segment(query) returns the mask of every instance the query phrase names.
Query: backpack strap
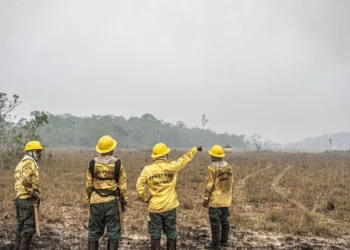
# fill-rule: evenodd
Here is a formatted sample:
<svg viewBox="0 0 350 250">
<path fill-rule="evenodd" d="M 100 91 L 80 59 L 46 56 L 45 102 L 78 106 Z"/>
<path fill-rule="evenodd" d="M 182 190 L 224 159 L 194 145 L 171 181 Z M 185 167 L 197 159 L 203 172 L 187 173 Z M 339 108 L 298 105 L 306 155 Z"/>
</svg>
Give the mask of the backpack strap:
<svg viewBox="0 0 350 250">
<path fill-rule="evenodd" d="M 92 181 L 94 181 L 94 172 L 95 162 L 93 158 L 90 162 L 89 166 L 89 170 L 92 177 Z"/>
<path fill-rule="evenodd" d="M 121 162 L 119 158 L 115 163 L 115 180 L 118 185 L 119 185 L 119 177 L 121 166 Z"/>
<path fill-rule="evenodd" d="M 119 177 L 121 166 L 121 161 L 118 159 L 115 163 L 115 179 L 117 183 L 118 185 L 119 183 Z M 94 158 L 92 161 L 91 159 L 89 166 L 89 170 L 93 180 L 94 180 L 94 173 L 95 163 Z"/>
<path fill-rule="evenodd" d="M 105 197 L 113 195 L 114 197 L 120 191 L 118 186 L 117 190 L 106 192 L 103 190 L 98 190 L 93 188 L 93 192 L 94 191 L 100 195 L 101 197 Z M 119 177 L 121 166 L 121 161 L 118 159 L 115 163 L 115 178 L 113 178 L 119 186 Z M 89 166 L 89 170 L 92 177 L 92 180 L 93 182 L 95 178 L 94 174 L 95 162 L 94 160 L 91 160 Z M 110 179 L 109 177 L 108 179 Z"/>
</svg>

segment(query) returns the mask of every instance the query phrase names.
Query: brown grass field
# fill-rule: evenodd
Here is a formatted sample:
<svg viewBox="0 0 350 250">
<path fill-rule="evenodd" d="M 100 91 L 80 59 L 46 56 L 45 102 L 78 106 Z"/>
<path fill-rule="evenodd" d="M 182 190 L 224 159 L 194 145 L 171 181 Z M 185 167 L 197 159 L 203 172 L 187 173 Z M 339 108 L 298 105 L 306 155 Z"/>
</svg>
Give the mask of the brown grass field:
<svg viewBox="0 0 350 250">
<path fill-rule="evenodd" d="M 230 249 L 350 249 L 350 153 L 326 153 L 320 154 L 263 152 L 265 153 L 231 153 L 225 158 L 234 168 L 235 178 L 233 204 L 230 209 L 231 213 Z M 33 237 L 33 249 L 87 249 L 87 227 L 89 214 L 85 191 L 85 176 L 88 163 L 96 152 L 84 150 L 55 150 L 47 154 L 40 164 L 41 204 L 40 209 L 41 237 Z M 179 174 L 177 187 L 180 204 L 177 211 L 177 227 L 179 232 L 178 249 L 201 249 L 210 239 L 210 235 L 207 209 L 202 207 L 202 196 L 206 169 L 211 160 L 205 151 L 197 154 L 194 160 Z M 147 206 L 137 200 L 135 185 L 143 166 L 151 162 L 150 151 L 117 151 L 116 155 L 121 159 L 127 171 L 129 200 L 128 211 L 124 214 L 125 230 L 120 249 L 149 249 L 150 244 L 147 229 Z M 1 169 L 0 182 L 0 249 L 12 249 L 15 220 L 13 201 L 14 195 L 14 164 L 8 169 Z M 171 152 L 170 157 L 175 160 L 182 152 Z M 106 248 L 106 239 L 104 236 L 101 240 L 101 250 Z M 163 237 L 162 246 L 166 243 Z"/>
</svg>

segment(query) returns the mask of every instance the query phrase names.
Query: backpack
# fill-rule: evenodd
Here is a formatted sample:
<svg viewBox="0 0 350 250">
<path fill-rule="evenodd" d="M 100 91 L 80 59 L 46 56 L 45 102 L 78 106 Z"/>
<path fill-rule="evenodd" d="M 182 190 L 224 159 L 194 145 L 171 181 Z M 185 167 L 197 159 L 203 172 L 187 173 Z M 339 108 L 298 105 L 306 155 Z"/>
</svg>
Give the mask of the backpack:
<svg viewBox="0 0 350 250">
<path fill-rule="evenodd" d="M 100 195 L 101 197 L 114 196 L 120 196 L 119 183 L 119 177 L 121 166 L 121 162 L 119 158 L 115 163 L 115 177 L 113 178 L 99 178 L 94 176 L 95 162 L 93 158 L 90 162 L 89 166 L 89 170 L 92 177 L 92 181 L 94 181 L 95 177 L 96 179 L 111 180 L 115 180 L 118 186 L 116 190 L 113 191 L 109 190 L 97 189 L 93 188 L 93 192 L 94 191 Z"/>
</svg>

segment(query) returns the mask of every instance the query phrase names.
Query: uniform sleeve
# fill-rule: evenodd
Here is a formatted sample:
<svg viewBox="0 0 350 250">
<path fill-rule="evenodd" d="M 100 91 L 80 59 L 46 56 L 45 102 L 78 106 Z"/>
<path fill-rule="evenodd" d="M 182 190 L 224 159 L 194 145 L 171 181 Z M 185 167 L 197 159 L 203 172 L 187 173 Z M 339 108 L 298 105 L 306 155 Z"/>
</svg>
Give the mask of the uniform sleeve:
<svg viewBox="0 0 350 250">
<path fill-rule="evenodd" d="M 93 191 L 93 181 L 92 176 L 90 172 L 89 168 L 87 169 L 86 180 L 86 185 L 87 199 L 89 200 Z"/>
<path fill-rule="evenodd" d="M 138 198 L 143 202 L 147 202 L 148 199 L 146 194 L 145 187 L 147 183 L 147 178 L 145 169 L 144 169 L 138 179 L 136 185 L 136 189 Z"/>
<path fill-rule="evenodd" d="M 176 161 L 171 162 L 174 164 L 175 172 L 178 172 L 186 166 L 193 158 L 197 152 L 197 147 L 194 147 L 187 152 L 181 157 Z"/>
<path fill-rule="evenodd" d="M 122 196 L 122 198 L 127 204 L 128 199 L 127 190 L 127 178 L 124 166 L 122 165 L 121 164 L 119 179 L 119 186 L 120 192 Z"/>
<path fill-rule="evenodd" d="M 215 179 L 215 174 L 211 167 L 210 166 L 207 169 L 206 174 L 206 178 L 204 192 L 203 199 L 205 200 L 209 200 L 213 187 Z"/>
<path fill-rule="evenodd" d="M 29 163 L 23 167 L 22 174 L 23 178 L 22 182 L 23 186 L 27 189 L 33 189 L 34 192 L 35 190 L 39 192 L 39 175 L 37 170 L 35 166 L 35 164 Z"/>
</svg>

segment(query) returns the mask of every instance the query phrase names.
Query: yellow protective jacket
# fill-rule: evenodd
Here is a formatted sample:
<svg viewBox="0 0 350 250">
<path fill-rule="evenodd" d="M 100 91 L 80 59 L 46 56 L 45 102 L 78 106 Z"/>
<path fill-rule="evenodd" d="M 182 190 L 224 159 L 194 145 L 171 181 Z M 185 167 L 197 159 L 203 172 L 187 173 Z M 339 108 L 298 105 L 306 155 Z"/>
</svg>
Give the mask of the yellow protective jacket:
<svg viewBox="0 0 350 250">
<path fill-rule="evenodd" d="M 24 157 L 17 166 L 16 166 L 14 175 L 15 181 L 16 198 L 22 199 L 31 198 L 34 191 L 38 191 L 39 193 L 39 177 L 38 168 L 37 164 L 33 158 L 28 155 L 25 155 Z"/>
<path fill-rule="evenodd" d="M 151 197 L 148 208 L 149 212 L 154 213 L 159 213 L 169 211 L 177 207 L 179 204 L 176 191 L 176 186 L 177 176 L 180 170 L 186 166 L 193 158 L 197 151 L 197 147 L 194 147 L 177 160 L 175 161 L 169 161 L 165 158 L 159 158 L 155 159 L 153 163 L 145 167 L 142 172 L 137 181 L 136 188 L 137 194 L 139 199 L 144 202 L 147 202 L 148 198 L 146 194 L 145 187 L 147 185 Z"/>
<path fill-rule="evenodd" d="M 227 207 L 231 206 L 232 202 L 233 188 L 233 170 L 231 166 L 227 162 L 223 161 L 217 161 L 219 162 L 214 162 L 207 168 L 206 175 L 206 180 L 203 199 L 205 200 L 209 200 L 209 207 L 215 207 L 213 208 L 223 207 Z"/>
<path fill-rule="evenodd" d="M 119 177 L 119 186 L 118 185 L 115 179 L 115 163 L 118 159 L 113 156 L 109 155 L 101 155 L 101 156 L 94 158 L 95 163 L 94 172 L 94 179 L 93 179 L 89 168 L 87 169 L 86 182 L 87 200 L 88 198 L 91 204 L 98 203 L 102 203 L 110 201 L 116 199 L 116 195 L 115 191 L 119 187 L 121 195 L 124 202 L 127 203 L 128 198 L 127 193 L 127 179 L 125 170 L 123 165 L 121 165 Z M 108 196 L 100 195 L 99 193 L 109 194 Z"/>
</svg>

